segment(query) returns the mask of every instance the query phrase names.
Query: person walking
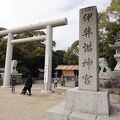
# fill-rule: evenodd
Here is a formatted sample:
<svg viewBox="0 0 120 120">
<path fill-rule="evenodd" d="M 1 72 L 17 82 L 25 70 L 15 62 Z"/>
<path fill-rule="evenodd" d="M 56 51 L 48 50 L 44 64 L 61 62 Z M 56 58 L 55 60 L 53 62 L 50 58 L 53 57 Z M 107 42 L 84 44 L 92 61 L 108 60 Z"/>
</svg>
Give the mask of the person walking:
<svg viewBox="0 0 120 120">
<path fill-rule="evenodd" d="M 21 96 L 23 93 L 23 95 L 27 94 L 27 95 L 31 96 L 31 91 L 32 85 L 33 79 L 32 81 L 32 76 L 29 74 L 27 77 L 27 82 L 26 80 L 23 90 L 22 88 Z"/>
<path fill-rule="evenodd" d="M 29 91 L 28 95 L 31 96 L 31 94 L 32 82 L 33 82 L 32 77 L 31 75 L 28 75 L 28 80 L 27 78 L 28 84 L 27 88 L 28 86 L 28 93 Z"/>
<path fill-rule="evenodd" d="M 14 75 L 11 80 L 11 84 L 12 90 L 11 91 L 14 95 L 15 93 L 15 89 L 16 81 Z"/>
</svg>

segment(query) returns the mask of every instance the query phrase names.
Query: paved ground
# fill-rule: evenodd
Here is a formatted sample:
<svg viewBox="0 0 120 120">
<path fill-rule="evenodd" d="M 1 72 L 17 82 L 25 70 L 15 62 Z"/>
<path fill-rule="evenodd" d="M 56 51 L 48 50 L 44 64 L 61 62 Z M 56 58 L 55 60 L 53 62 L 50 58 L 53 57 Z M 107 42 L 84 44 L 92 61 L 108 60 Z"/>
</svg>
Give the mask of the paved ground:
<svg viewBox="0 0 120 120">
<path fill-rule="evenodd" d="M 64 93 L 60 94 L 55 92 L 53 93 L 46 94 L 42 92 L 41 91 L 41 85 L 39 84 L 33 84 L 32 92 L 32 96 L 22 95 L 20 95 L 20 93 L 24 85 L 16 86 L 16 93 L 14 94 L 11 93 L 11 89 L 6 89 L 0 88 L 0 120 L 45 120 L 45 118 L 46 110 L 55 105 L 63 101 L 64 101 Z"/>
<path fill-rule="evenodd" d="M 16 86 L 16 93 L 14 94 L 11 93 L 11 89 L 6 89 L 0 88 L 0 120 L 45 120 L 46 111 L 53 106 L 58 104 L 64 101 L 65 93 L 63 92 L 59 92 L 59 90 L 55 89 L 55 92 L 47 94 L 41 92 L 43 85 L 42 83 L 37 83 L 39 84 L 33 84 L 32 91 L 32 96 L 22 95 L 20 95 L 21 90 L 22 92 L 23 85 L 20 85 Z M 73 87 L 74 85 L 74 83 L 72 82 L 66 82 L 66 87 L 61 89 L 65 90 L 69 87 Z M 58 83 L 58 89 L 60 85 Z"/>
</svg>

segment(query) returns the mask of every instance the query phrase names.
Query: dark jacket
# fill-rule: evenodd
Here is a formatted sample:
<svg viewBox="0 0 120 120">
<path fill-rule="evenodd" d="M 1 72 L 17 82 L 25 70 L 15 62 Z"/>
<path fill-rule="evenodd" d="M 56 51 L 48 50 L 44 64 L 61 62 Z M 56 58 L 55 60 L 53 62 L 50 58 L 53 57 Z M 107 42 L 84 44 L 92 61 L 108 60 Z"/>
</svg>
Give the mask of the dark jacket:
<svg viewBox="0 0 120 120">
<path fill-rule="evenodd" d="M 11 81 L 11 85 L 16 85 L 16 81 L 15 78 L 12 78 Z"/>
<path fill-rule="evenodd" d="M 32 86 L 32 77 L 30 76 L 28 76 L 27 80 L 25 84 L 25 85 L 27 88 L 31 88 Z"/>
</svg>

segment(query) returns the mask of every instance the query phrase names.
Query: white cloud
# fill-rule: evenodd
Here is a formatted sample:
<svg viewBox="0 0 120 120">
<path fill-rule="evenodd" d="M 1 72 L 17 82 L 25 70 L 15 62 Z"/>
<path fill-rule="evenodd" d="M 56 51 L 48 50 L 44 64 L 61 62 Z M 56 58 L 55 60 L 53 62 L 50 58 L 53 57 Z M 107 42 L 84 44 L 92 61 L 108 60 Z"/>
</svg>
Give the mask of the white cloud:
<svg viewBox="0 0 120 120">
<path fill-rule="evenodd" d="M 70 23 L 66 26 L 61 27 L 57 28 L 54 29 L 54 40 L 55 40 L 57 44 L 56 48 L 59 49 L 67 49 L 74 41 L 78 39 L 79 35 L 78 30 L 79 32 L 79 10 L 80 8 L 89 6 L 93 5 L 97 5 L 98 11 L 105 10 L 108 5 L 109 5 L 111 0 L 90 0 L 92 1 L 86 0 L 2 0 L 0 6 L 0 16 L 1 14 L 0 21 L 0 25 L 1 27 L 12 28 L 17 26 L 21 26 L 38 23 L 39 22 L 50 21 L 48 20 L 54 19 L 66 17 L 68 18 L 68 23 Z"/>
</svg>

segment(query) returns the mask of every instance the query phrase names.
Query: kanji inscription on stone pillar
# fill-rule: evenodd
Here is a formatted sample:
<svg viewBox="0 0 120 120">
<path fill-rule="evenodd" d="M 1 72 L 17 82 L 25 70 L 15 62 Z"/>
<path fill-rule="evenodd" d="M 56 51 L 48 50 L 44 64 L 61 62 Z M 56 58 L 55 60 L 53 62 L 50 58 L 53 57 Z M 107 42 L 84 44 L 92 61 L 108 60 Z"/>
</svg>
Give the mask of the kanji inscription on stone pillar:
<svg viewBox="0 0 120 120">
<path fill-rule="evenodd" d="M 98 17 L 97 8 L 95 6 L 91 6 L 86 8 L 80 9 L 80 25 L 79 42 L 79 89 L 82 90 L 98 91 L 98 41 L 97 43 L 98 35 L 98 30 L 97 26 L 98 22 Z"/>
</svg>

